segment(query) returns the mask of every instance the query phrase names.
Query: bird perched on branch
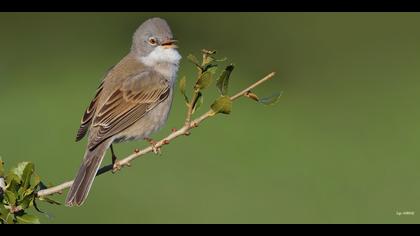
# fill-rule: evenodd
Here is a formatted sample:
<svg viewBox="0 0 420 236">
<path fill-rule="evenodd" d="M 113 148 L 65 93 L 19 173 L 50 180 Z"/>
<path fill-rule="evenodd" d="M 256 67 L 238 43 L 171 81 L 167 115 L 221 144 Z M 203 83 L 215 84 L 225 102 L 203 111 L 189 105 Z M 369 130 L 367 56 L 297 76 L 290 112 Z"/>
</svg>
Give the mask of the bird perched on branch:
<svg viewBox="0 0 420 236">
<path fill-rule="evenodd" d="M 110 69 L 99 86 L 93 99 L 83 115 L 80 127 L 77 134 L 76 141 L 81 140 L 88 132 L 88 141 L 84 157 L 74 182 L 68 194 L 66 201 L 66 206 L 78 206 L 84 203 L 91 188 L 94 179 L 108 148 L 111 149 L 114 167 L 118 169 L 118 163 L 111 144 L 125 141 L 143 139 L 148 139 L 150 135 L 165 124 L 172 104 L 174 86 L 181 56 L 176 49 L 177 47 L 170 28 L 165 20 L 158 18 L 153 18 L 144 22 L 134 33 L 131 50 L 120 62 Z"/>
</svg>

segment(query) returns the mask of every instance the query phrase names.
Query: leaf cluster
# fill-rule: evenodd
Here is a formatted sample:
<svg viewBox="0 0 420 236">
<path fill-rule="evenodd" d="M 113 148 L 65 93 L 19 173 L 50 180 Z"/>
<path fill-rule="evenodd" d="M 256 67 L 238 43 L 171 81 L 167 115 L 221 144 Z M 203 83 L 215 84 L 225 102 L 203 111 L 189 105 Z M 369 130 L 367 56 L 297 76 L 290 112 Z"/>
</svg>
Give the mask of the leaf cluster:
<svg viewBox="0 0 420 236">
<path fill-rule="evenodd" d="M 186 92 L 187 80 L 185 76 L 180 79 L 179 86 L 180 91 L 184 98 L 186 105 L 192 108 L 192 114 L 203 104 L 203 91 L 211 86 L 216 78 L 216 88 L 220 95 L 219 97 L 214 100 L 210 107 L 213 110 L 214 114 L 230 114 L 232 109 L 232 99 L 228 94 L 230 81 L 232 73 L 235 67 L 234 64 L 230 64 L 225 67 L 221 73 L 217 76 L 217 71 L 219 67 L 218 62 L 226 61 L 226 58 L 218 59 L 215 57 L 216 51 L 204 49 L 200 52 L 202 53 L 201 61 L 193 54 L 188 55 L 188 59 L 197 69 L 197 76 L 193 86 L 193 92 L 190 100 Z M 264 105 L 271 105 L 275 103 L 279 100 L 281 93 L 275 93 L 271 96 L 260 98 L 254 93 L 252 91 L 248 91 L 245 96 Z"/>
<path fill-rule="evenodd" d="M 36 192 L 47 187 L 41 181 L 40 177 L 35 172 L 35 167 L 33 163 L 29 162 L 21 162 L 15 167 L 6 172 L 4 166 L 4 162 L 0 159 L 0 224 L 39 224 L 40 222 L 37 216 L 28 212 L 32 208 L 36 211 L 43 213 L 37 206 L 37 200 L 44 201 L 53 204 L 61 204 L 53 200 L 45 197 L 37 198 Z"/>
</svg>

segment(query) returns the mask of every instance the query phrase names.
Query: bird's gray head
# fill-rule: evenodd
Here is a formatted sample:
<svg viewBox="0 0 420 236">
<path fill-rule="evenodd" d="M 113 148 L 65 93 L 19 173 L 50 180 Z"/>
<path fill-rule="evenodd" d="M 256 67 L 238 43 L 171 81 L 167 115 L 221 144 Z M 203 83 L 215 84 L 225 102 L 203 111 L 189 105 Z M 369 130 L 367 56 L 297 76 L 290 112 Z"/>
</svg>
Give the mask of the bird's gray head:
<svg viewBox="0 0 420 236">
<path fill-rule="evenodd" d="M 133 42 L 131 50 L 138 58 L 146 59 L 146 64 L 150 64 L 158 62 L 167 62 L 177 64 L 181 57 L 176 50 L 177 47 L 175 43 L 176 41 L 173 37 L 172 32 L 169 26 L 166 21 L 160 18 L 151 18 L 143 23 L 139 27 L 134 34 L 133 38 Z"/>
</svg>

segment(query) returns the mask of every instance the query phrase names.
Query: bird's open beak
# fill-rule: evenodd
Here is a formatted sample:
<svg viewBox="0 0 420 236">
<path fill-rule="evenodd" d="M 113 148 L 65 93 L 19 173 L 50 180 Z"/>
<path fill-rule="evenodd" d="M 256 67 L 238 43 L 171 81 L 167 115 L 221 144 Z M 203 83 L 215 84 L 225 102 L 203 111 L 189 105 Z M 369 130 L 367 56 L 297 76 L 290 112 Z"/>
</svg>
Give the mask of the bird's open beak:
<svg viewBox="0 0 420 236">
<path fill-rule="evenodd" d="M 175 43 L 178 41 L 174 39 L 169 39 L 171 40 L 168 40 L 162 43 L 161 45 L 165 48 L 177 48 L 177 45 Z"/>
</svg>

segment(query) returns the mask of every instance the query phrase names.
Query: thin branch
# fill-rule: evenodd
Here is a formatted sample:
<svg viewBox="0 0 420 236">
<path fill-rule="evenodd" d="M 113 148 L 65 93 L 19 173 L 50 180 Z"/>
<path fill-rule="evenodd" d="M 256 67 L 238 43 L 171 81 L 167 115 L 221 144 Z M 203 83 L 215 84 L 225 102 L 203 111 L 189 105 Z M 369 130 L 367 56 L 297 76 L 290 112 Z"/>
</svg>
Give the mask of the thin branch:
<svg viewBox="0 0 420 236">
<path fill-rule="evenodd" d="M 187 115 L 186 116 L 185 125 L 189 125 L 191 122 L 192 112 L 193 114 L 195 100 L 197 100 L 198 95 L 199 91 L 196 91 L 194 88 L 194 92 L 192 97 L 190 103 L 188 103 Z"/>
<path fill-rule="evenodd" d="M 131 161 L 138 158 L 143 156 L 148 153 L 160 148 L 165 145 L 169 144 L 171 141 L 180 136 L 187 136 L 190 134 L 190 130 L 197 127 L 202 122 L 208 118 L 214 116 L 215 112 L 211 109 L 199 117 L 191 121 L 191 113 L 190 108 L 187 114 L 187 121 L 182 128 L 173 132 L 161 140 L 156 143 L 142 150 L 137 150 L 132 154 L 123 159 L 116 162 L 119 167 L 127 167 L 131 166 Z M 64 190 L 71 187 L 74 181 L 69 181 L 54 187 L 38 191 L 37 196 L 39 197 L 51 195 L 56 193 L 60 193 Z M 266 76 L 230 98 L 232 101 L 237 99 L 245 95 L 249 91 L 272 78 L 276 74 L 273 72 Z M 97 176 L 110 171 L 114 170 L 113 165 L 108 165 L 103 167 L 98 171 Z"/>
<path fill-rule="evenodd" d="M 274 77 L 275 73 L 274 71 L 263 78 L 253 84 L 247 88 L 231 97 L 232 102 L 234 100 L 235 100 L 240 97 L 245 95 L 248 91 L 250 91 L 261 84 Z"/>
</svg>

